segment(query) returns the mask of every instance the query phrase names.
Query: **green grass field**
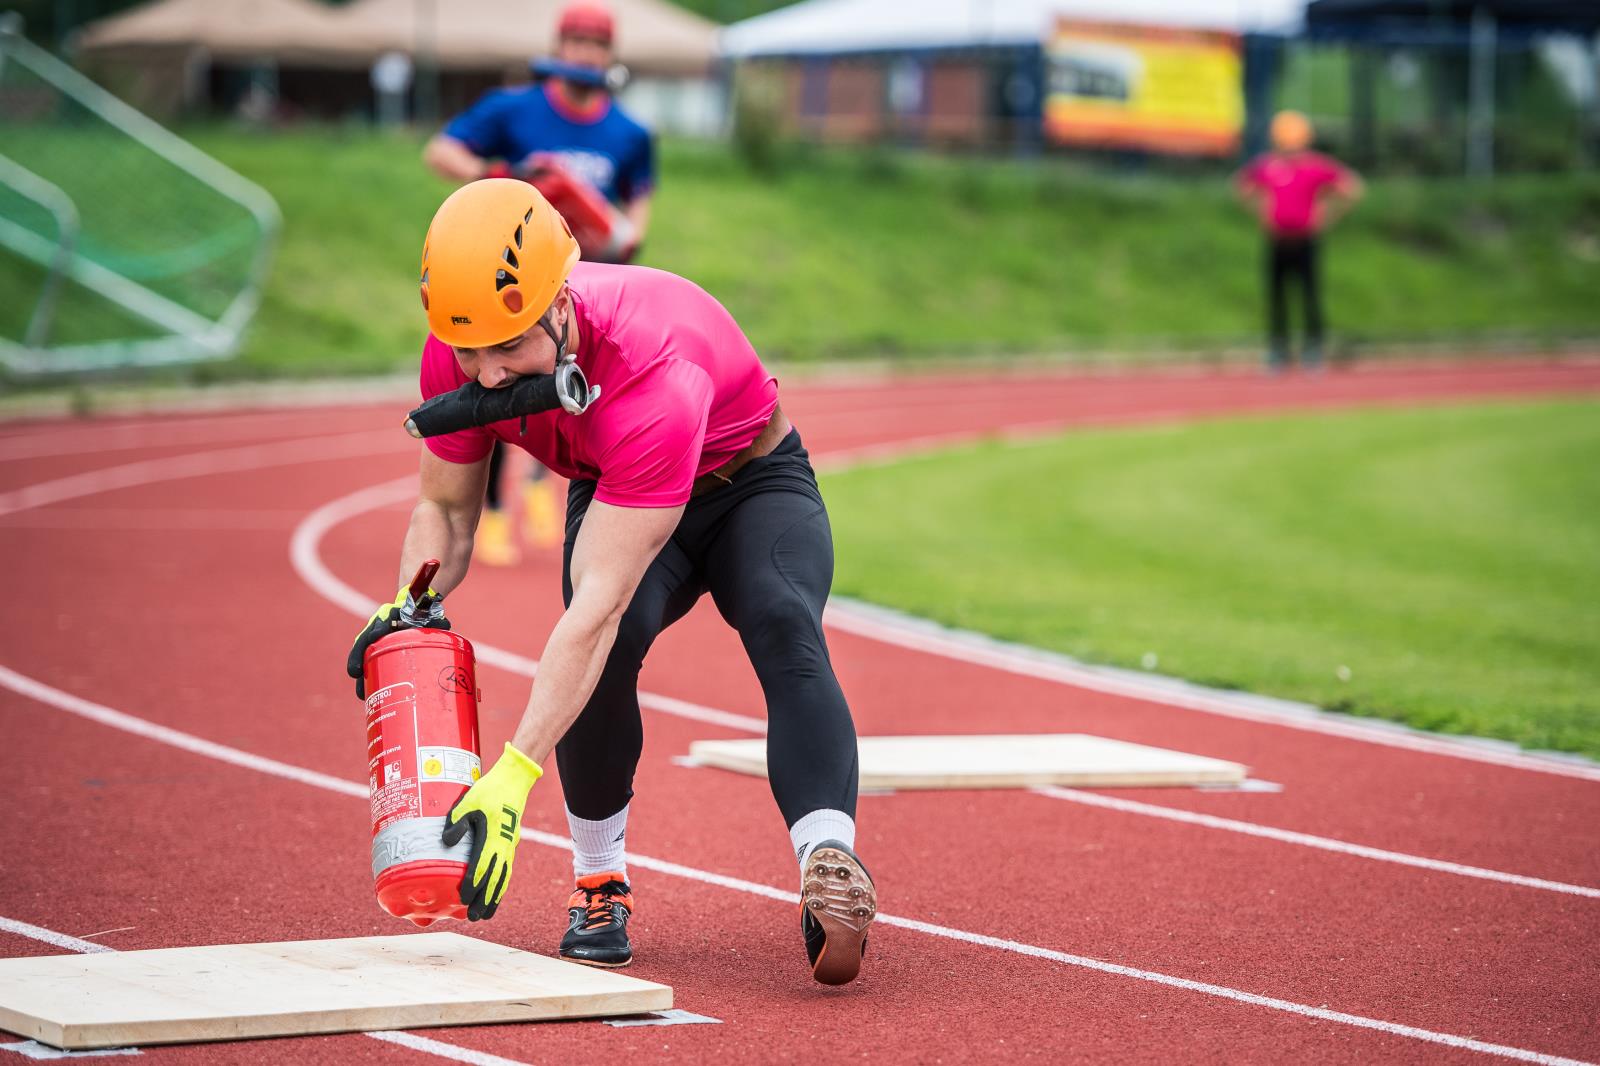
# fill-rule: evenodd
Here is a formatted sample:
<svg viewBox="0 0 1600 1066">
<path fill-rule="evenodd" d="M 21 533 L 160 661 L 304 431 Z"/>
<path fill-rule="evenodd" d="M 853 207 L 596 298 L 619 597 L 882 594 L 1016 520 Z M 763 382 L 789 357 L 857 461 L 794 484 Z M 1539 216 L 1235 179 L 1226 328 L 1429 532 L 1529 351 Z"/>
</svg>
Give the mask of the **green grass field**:
<svg viewBox="0 0 1600 1066">
<path fill-rule="evenodd" d="M 988 164 L 913 156 L 792 150 L 776 178 L 755 178 L 722 146 L 669 142 L 663 145 L 656 222 L 643 260 L 697 279 L 731 308 L 766 357 L 785 361 L 984 352 L 1203 352 L 1256 342 L 1260 314 L 1258 234 L 1233 202 L 1220 174 L 1199 178 L 1081 171 L 1056 161 L 1046 165 Z M 1383 181 L 1329 250 L 1329 300 L 1337 333 L 1355 342 L 1517 335 L 1536 339 L 1600 331 L 1600 176 L 1508 178 L 1484 189 L 1457 182 Z M 271 190 L 285 211 L 287 229 L 265 302 L 240 361 L 204 373 L 237 376 L 368 373 L 413 366 L 422 324 L 416 293 L 416 264 L 427 221 L 449 187 L 423 170 L 417 138 L 355 129 L 308 129 L 271 136 L 212 127 L 189 131 L 201 146 Z"/>
<path fill-rule="evenodd" d="M 1021 445 L 986 444 L 825 478 L 838 547 L 836 591 L 963 627 L 1097 661 L 1155 670 L 1209 684 L 1306 700 L 1326 708 L 1396 720 L 1427 729 L 1504 738 L 1530 747 L 1600 754 L 1600 403 L 1574 401 L 1218 421 L 1171 427 L 1092 431 Z"/>
</svg>

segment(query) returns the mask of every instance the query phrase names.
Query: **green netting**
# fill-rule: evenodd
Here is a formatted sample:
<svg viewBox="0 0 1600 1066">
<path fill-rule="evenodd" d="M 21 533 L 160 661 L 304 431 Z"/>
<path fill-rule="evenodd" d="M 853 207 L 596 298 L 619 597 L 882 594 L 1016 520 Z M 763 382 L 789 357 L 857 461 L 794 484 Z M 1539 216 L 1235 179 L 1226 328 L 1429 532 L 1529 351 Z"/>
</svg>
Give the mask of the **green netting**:
<svg viewBox="0 0 1600 1066">
<path fill-rule="evenodd" d="M 55 297 L 55 307 L 49 339 L 55 345 L 81 345 L 155 341 L 167 336 L 165 331 L 77 283 L 67 280 L 61 283 Z M 0 290 L 8 295 L 0 303 L 0 336 L 20 341 L 26 336 L 39 298 L 44 294 L 48 271 L 36 263 L 0 247 Z"/>
<path fill-rule="evenodd" d="M 14 35 L 0 32 L 0 248 L 7 249 L 0 276 L 16 284 L 26 306 L 0 314 L 0 339 L 28 347 L 39 364 L 50 364 L 49 350 L 90 343 L 103 347 L 81 365 L 168 361 L 183 349 L 202 356 L 230 352 L 259 282 L 275 213 L 264 194 Z M 27 334 L 47 277 L 58 262 L 66 267 L 43 338 Z M 147 342 L 167 334 L 177 342 L 169 352 L 150 352 Z M 110 350 L 121 341 L 129 345 L 123 354 Z M 60 259 L 63 240 L 72 254 Z"/>
</svg>

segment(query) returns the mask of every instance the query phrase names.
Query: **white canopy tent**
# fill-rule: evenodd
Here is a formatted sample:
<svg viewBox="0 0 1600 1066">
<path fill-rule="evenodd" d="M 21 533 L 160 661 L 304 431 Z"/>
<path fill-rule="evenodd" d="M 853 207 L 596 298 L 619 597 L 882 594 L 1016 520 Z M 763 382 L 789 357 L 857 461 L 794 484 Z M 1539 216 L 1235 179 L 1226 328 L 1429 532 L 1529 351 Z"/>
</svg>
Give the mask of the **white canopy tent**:
<svg viewBox="0 0 1600 1066">
<path fill-rule="evenodd" d="M 934 48 L 1031 45 L 1042 41 L 1057 16 L 1157 26 L 1242 32 L 1285 33 L 1300 29 L 1307 0 L 914 0 L 806 0 L 729 26 L 721 34 L 722 53 L 729 58 L 814 55 Z"/>
</svg>

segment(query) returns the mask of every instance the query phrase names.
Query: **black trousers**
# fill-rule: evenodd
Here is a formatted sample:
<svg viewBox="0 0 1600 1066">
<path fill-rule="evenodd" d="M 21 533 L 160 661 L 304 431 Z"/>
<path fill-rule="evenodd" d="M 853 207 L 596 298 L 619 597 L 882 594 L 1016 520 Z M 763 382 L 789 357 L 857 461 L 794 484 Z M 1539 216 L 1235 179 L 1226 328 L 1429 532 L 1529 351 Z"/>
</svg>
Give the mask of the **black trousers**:
<svg viewBox="0 0 1600 1066">
<path fill-rule="evenodd" d="M 856 736 L 849 709 L 830 663 L 821 618 L 834 573 L 831 528 L 808 455 L 794 430 L 770 454 L 745 464 L 729 484 L 691 500 L 675 533 L 648 569 L 628 607 L 594 693 L 555 750 L 567 806 L 578 817 L 600 821 L 627 805 L 644 738 L 636 687 L 641 665 L 655 638 L 709 592 L 723 618 L 738 632 L 762 687 L 768 710 L 767 754 L 771 789 L 788 826 L 816 809 L 837 809 L 855 815 L 858 779 Z M 570 568 L 574 542 L 595 490 L 594 481 L 574 481 L 569 490 L 563 586 L 566 603 L 572 599 Z"/>
<path fill-rule="evenodd" d="M 498 439 L 494 439 L 491 447 L 485 503 L 490 510 L 500 510 L 502 506 L 502 489 L 501 484 L 506 446 Z"/>
<path fill-rule="evenodd" d="M 1324 324 L 1320 283 L 1319 244 L 1315 237 L 1294 238 L 1272 237 L 1268 249 L 1269 338 L 1269 359 L 1276 364 L 1287 360 L 1290 346 L 1289 290 L 1291 286 L 1299 286 L 1303 305 L 1306 343 L 1305 356 L 1306 362 L 1314 362 L 1319 358 L 1324 335 Z"/>
<path fill-rule="evenodd" d="M 493 442 L 489 458 L 489 469 L 485 495 L 486 506 L 491 510 L 501 510 L 503 502 L 502 478 L 507 445 L 497 437 Z M 547 469 L 535 461 L 529 469 L 527 481 L 532 482 L 542 481 Z"/>
</svg>

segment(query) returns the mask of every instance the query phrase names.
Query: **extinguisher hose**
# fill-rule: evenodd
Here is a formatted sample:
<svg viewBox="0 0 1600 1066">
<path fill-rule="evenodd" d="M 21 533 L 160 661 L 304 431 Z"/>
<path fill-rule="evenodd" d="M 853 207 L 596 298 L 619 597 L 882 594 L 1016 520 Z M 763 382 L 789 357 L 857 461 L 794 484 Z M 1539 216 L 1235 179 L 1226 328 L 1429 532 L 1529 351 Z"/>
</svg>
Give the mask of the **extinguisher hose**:
<svg viewBox="0 0 1600 1066">
<path fill-rule="evenodd" d="M 404 428 L 414 437 L 421 439 L 516 418 L 540 414 L 563 406 L 555 374 L 538 374 L 522 378 L 507 388 L 486 388 L 475 382 L 468 382 L 453 391 L 434 396 L 410 412 Z"/>
</svg>

